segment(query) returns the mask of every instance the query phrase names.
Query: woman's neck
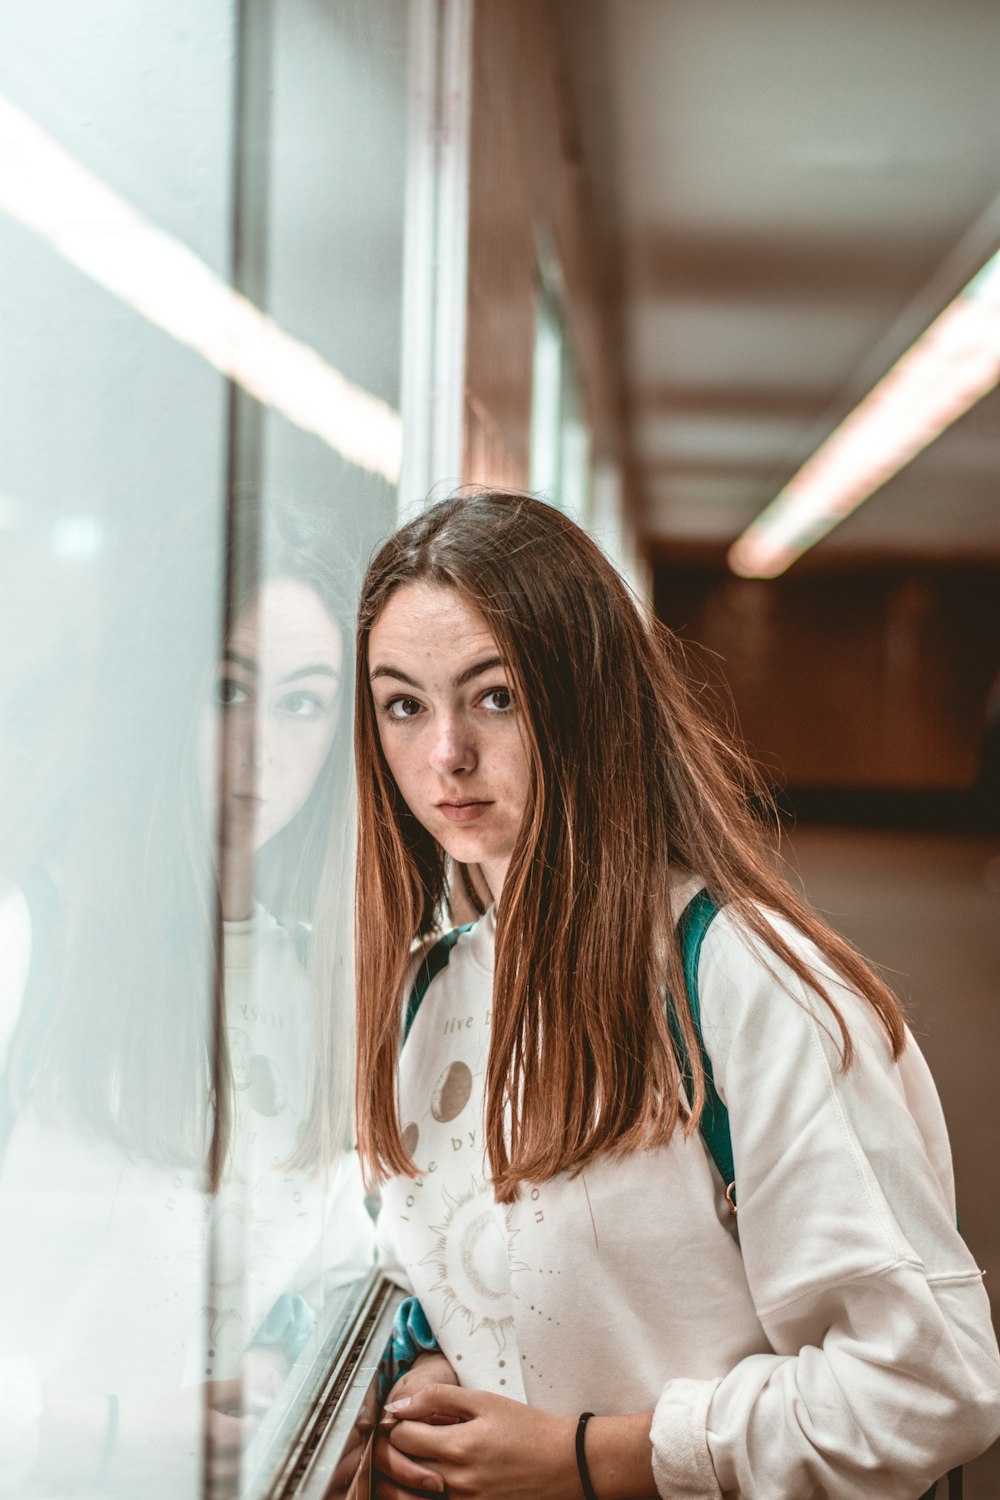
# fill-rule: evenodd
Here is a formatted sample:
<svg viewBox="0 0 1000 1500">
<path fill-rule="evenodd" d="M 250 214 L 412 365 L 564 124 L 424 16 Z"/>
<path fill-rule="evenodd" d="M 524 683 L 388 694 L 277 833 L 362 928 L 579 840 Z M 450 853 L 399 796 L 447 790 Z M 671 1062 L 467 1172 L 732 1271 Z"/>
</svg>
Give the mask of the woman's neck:
<svg viewBox="0 0 1000 1500">
<path fill-rule="evenodd" d="M 252 916 L 254 904 L 254 859 L 252 854 L 248 855 L 233 851 L 225 851 L 223 855 L 220 882 L 223 919 L 227 921 L 243 921 Z"/>
</svg>

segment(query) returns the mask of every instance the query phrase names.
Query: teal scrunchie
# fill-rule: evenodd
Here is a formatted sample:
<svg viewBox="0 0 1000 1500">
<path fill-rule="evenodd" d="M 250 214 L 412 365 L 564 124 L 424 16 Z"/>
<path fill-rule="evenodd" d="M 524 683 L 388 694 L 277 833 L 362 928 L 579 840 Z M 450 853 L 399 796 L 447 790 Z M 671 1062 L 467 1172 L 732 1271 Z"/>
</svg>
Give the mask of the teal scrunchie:
<svg viewBox="0 0 1000 1500">
<path fill-rule="evenodd" d="M 419 1300 L 412 1296 L 402 1301 L 396 1312 L 391 1333 L 380 1362 L 378 1376 L 378 1397 L 381 1402 L 395 1383 L 411 1368 L 421 1353 L 440 1353 L 440 1347 L 432 1331 Z"/>
<path fill-rule="evenodd" d="M 278 1348 L 287 1358 L 289 1365 L 293 1364 L 311 1337 L 317 1321 L 315 1312 L 300 1294 L 287 1292 L 279 1296 L 251 1342 L 251 1347 Z"/>
</svg>

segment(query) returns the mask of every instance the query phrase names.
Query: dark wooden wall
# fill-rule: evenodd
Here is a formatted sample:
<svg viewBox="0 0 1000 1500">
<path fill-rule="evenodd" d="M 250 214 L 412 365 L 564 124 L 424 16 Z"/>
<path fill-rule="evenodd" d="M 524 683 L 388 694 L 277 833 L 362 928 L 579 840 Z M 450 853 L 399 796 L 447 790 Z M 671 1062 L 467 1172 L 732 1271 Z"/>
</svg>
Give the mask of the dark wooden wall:
<svg viewBox="0 0 1000 1500">
<path fill-rule="evenodd" d="M 860 788 L 913 793 L 966 791 L 976 781 L 982 747 L 987 694 L 1000 665 L 1000 571 L 993 569 L 939 569 L 909 566 L 849 572 L 796 572 L 769 582 L 736 579 L 719 569 L 681 568 L 660 564 L 655 570 L 655 604 L 661 619 L 696 646 L 701 667 L 729 688 L 742 734 L 758 761 L 788 788 Z"/>
<path fill-rule="evenodd" d="M 477 0 L 473 34 L 473 55 L 463 476 L 465 482 L 525 487 L 529 480 L 533 353 L 540 249 L 546 244 L 555 255 L 562 275 L 563 312 L 579 370 L 585 407 L 598 454 L 616 451 L 620 442 L 620 377 L 608 317 L 605 277 L 592 228 L 593 214 L 574 113 L 550 5 L 543 0 Z"/>
</svg>

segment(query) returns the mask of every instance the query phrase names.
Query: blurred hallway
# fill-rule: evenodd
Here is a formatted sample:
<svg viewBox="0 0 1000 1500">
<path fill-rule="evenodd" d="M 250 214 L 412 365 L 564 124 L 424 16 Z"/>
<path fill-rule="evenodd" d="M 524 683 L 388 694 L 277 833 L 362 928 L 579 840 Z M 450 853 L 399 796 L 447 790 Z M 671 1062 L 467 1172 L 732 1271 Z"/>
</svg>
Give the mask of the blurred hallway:
<svg viewBox="0 0 1000 1500">
<path fill-rule="evenodd" d="M 985 1274 L 996 1323 L 1000 1308 L 1000 1206 L 997 1201 L 997 1150 L 1000 1126 L 996 1072 L 1000 1040 L 1000 839 L 810 826 L 800 826 L 789 837 L 786 855 L 799 872 L 808 896 L 859 949 L 878 964 L 906 1004 L 911 1025 L 932 1068 L 943 1102 L 953 1145 L 958 1199 L 964 1235 Z M 965 1500 L 996 1500 L 1000 1493 L 1000 1444 L 966 1470 Z"/>
</svg>

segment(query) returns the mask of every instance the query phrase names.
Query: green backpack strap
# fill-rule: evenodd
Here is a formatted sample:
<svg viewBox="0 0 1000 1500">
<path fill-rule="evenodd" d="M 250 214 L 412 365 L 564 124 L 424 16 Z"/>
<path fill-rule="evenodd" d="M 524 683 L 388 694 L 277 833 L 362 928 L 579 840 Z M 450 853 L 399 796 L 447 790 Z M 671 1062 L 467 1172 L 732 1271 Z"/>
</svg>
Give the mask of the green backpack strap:
<svg viewBox="0 0 1000 1500">
<path fill-rule="evenodd" d="M 724 1184 L 731 1212 L 736 1215 L 736 1190 L 731 1136 L 728 1111 L 717 1091 L 712 1064 L 702 1038 L 698 984 L 698 972 L 701 949 L 705 934 L 720 909 L 706 889 L 702 887 L 683 910 L 677 926 L 689 1003 L 698 1040 L 704 1076 L 705 1098 L 700 1123 L 701 1135 Z M 668 1022 L 682 1065 L 682 1075 L 690 1097 L 693 1087 L 693 1075 L 689 1055 L 672 1002 L 668 1000 Z"/>
<path fill-rule="evenodd" d="M 452 951 L 460 935 L 470 930 L 473 924 L 464 924 L 446 933 L 427 950 L 419 966 L 407 1001 L 401 1046 L 405 1044 L 427 990 L 435 977 L 447 966 Z"/>
<path fill-rule="evenodd" d="M 736 1214 L 736 1185 L 728 1111 L 717 1092 L 711 1061 L 705 1048 L 702 1033 L 697 979 L 701 947 L 708 928 L 720 909 L 703 887 L 689 902 L 678 923 L 678 936 L 681 946 L 686 985 L 695 1028 L 698 1037 L 705 1080 L 705 1102 L 700 1124 L 702 1137 L 726 1188 L 726 1195 L 732 1214 Z M 692 1078 L 688 1051 L 678 1025 L 674 1009 L 668 998 L 668 1018 L 672 1035 L 682 1061 L 684 1079 L 690 1095 Z M 947 1483 L 947 1500 L 963 1500 L 963 1469 L 959 1467 L 949 1472 L 945 1481 L 936 1481 L 921 1500 L 935 1500 L 940 1484 Z"/>
</svg>

